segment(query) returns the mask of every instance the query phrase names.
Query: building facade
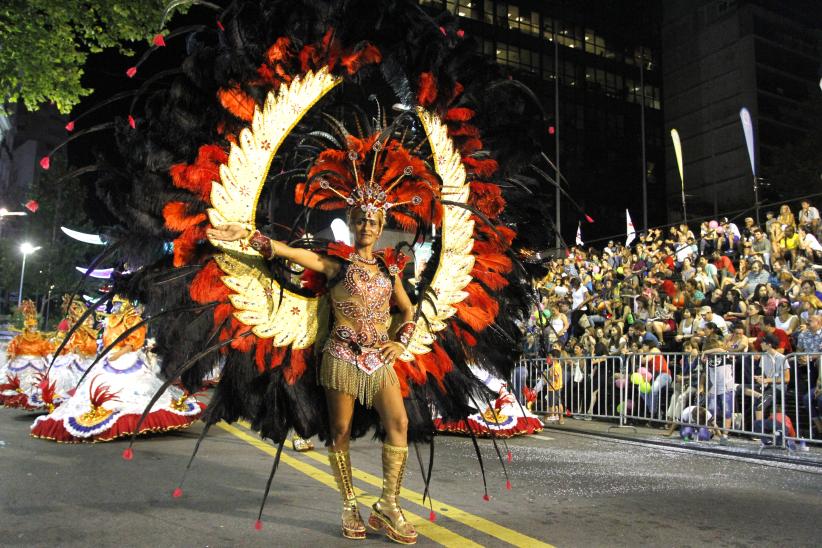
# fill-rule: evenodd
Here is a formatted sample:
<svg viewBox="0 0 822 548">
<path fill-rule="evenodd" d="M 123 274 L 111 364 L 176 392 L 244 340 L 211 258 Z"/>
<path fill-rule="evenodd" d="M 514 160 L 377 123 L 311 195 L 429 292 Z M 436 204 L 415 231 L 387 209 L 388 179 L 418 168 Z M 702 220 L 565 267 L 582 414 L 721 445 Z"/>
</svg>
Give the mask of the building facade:
<svg viewBox="0 0 822 548">
<path fill-rule="evenodd" d="M 591 226 L 583 222 L 583 236 L 587 244 L 598 238 L 618 237 L 625 232 L 625 209 L 629 208 L 638 228 L 644 225 L 642 203 L 644 170 L 648 201 L 648 224 L 652 226 L 666 221 L 663 179 L 664 155 L 661 81 L 661 10 L 659 2 L 636 0 L 622 2 L 553 0 L 508 2 L 495 0 L 420 0 L 423 5 L 447 10 L 457 16 L 467 36 L 475 38 L 486 55 L 507 66 L 538 95 L 550 120 L 547 129 L 546 152 L 554 159 L 554 139 L 559 139 L 560 170 L 568 182 L 568 191 L 597 222 Z M 561 200 L 562 235 L 572 244 L 581 213 Z M 558 118 L 555 107 L 555 88 L 559 89 Z M 645 149 L 645 170 L 642 161 L 643 124 Z M 545 210 L 554 213 L 552 203 Z"/>
<path fill-rule="evenodd" d="M 684 161 L 684 184 L 689 218 L 707 215 L 753 216 L 755 212 L 754 176 L 740 119 L 740 109 L 747 108 L 752 118 L 754 131 L 754 165 L 759 176 L 773 163 L 775 153 L 780 146 L 800 139 L 809 129 L 802 117 L 802 104 L 814 93 L 819 93 L 820 34 L 822 30 L 822 5 L 815 1 L 795 0 L 784 2 L 773 0 L 667 0 L 663 3 L 663 73 L 666 134 L 675 127 L 681 136 Z M 681 186 L 670 138 L 666 138 L 667 171 L 665 176 L 669 209 L 677 215 L 681 214 Z M 760 202 L 791 198 L 770 193 L 767 179 L 757 182 Z"/>
</svg>

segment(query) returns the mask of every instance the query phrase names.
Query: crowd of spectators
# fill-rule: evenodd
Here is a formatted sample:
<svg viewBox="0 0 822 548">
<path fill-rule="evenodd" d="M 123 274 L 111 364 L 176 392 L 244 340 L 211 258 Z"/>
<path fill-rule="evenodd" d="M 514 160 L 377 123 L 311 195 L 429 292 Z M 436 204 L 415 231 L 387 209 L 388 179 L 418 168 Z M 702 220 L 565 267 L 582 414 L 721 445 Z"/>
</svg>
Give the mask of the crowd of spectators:
<svg viewBox="0 0 822 548">
<path fill-rule="evenodd" d="M 694 355 L 704 369 L 711 354 L 756 353 L 763 357 L 770 352 L 783 356 L 795 352 L 818 355 L 798 358 L 794 385 L 811 387 L 802 393 L 790 394 L 812 414 L 816 436 L 822 436 L 822 384 L 818 356 L 822 351 L 822 226 L 818 209 L 806 200 L 795 213 L 786 203 L 777 212 L 767 212 L 762 226 L 748 216 L 738 225 L 727 218 L 702 223 L 696 231 L 686 224 L 641 233 L 630 246 L 612 240 L 602 249 L 573 247 L 566 257 L 549 261 L 547 275 L 536 283 L 540 301 L 524 324 L 526 357 L 551 357 L 558 360 L 586 357 L 581 375 L 576 364 L 559 384 L 567 389 L 581 377 L 599 390 L 601 399 L 618 374 L 613 370 L 602 373 L 602 357 L 677 353 L 677 374 L 685 368 L 682 356 Z M 642 402 L 649 412 L 671 420 L 671 414 L 680 411 L 663 405 L 676 395 L 677 382 L 661 356 L 646 369 L 650 371 L 649 388 Z M 727 371 L 715 371 L 705 387 L 707 410 L 718 426 L 723 427 L 722 414 L 730 422 L 735 404 L 730 394 L 740 389 L 733 366 Z M 748 374 L 754 393 L 780 375 L 790 377 L 784 360 L 756 358 L 756 369 Z M 519 393 L 538 382 L 520 370 L 512 381 Z M 765 365 L 779 362 L 779 369 Z"/>
</svg>

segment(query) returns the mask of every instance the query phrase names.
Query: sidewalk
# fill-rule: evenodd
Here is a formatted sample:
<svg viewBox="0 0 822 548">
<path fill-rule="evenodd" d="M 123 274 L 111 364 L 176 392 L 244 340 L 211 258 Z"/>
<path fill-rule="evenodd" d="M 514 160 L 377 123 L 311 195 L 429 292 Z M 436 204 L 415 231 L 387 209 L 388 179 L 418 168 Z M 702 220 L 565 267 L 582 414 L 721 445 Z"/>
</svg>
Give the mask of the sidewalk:
<svg viewBox="0 0 822 548">
<path fill-rule="evenodd" d="M 558 431 L 583 434 L 637 442 L 665 447 L 672 447 L 710 453 L 791 463 L 818 467 L 822 467 L 822 444 L 808 444 L 808 451 L 790 451 L 786 448 L 776 447 L 767 447 L 763 449 L 759 440 L 755 440 L 748 436 L 730 435 L 730 445 L 722 446 L 716 438 L 709 441 L 683 441 L 676 430 L 670 437 L 664 435 L 667 429 L 647 425 L 645 421 L 639 424 L 620 427 L 617 421 L 601 419 L 585 420 L 577 420 L 572 417 L 566 417 L 563 425 L 553 422 L 546 422 L 542 416 L 546 431 Z"/>
</svg>

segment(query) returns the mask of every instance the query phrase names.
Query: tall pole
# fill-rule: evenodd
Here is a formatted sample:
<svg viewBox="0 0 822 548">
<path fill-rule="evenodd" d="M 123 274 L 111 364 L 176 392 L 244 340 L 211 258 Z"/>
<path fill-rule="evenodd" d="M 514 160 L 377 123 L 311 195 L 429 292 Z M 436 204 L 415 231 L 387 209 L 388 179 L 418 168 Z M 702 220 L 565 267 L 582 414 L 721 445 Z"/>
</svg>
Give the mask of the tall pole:
<svg viewBox="0 0 822 548">
<path fill-rule="evenodd" d="M 760 223 L 760 211 L 759 188 L 759 181 L 756 175 L 754 175 L 753 180 L 753 188 L 755 200 L 755 211 L 756 223 L 758 227 Z"/>
<path fill-rule="evenodd" d="M 555 161 L 556 175 L 555 180 L 556 184 L 555 191 L 555 203 L 556 235 L 555 244 L 558 254 L 561 247 L 561 196 L 560 187 L 561 183 L 560 160 L 560 128 L 559 95 L 559 54 L 556 27 L 557 21 L 553 20 L 554 67 L 555 79 L 554 77 L 555 109 Z"/>
<path fill-rule="evenodd" d="M 23 287 L 24 278 L 27 253 L 23 253 L 23 258 L 21 272 L 19 288 L 18 295 L 18 299 L 17 306 L 19 309 L 22 303 Z"/>
<path fill-rule="evenodd" d="M 645 98 L 644 75 L 645 53 L 644 47 L 641 50 L 640 75 L 641 100 L 640 111 L 641 133 L 641 147 L 642 169 L 642 192 L 643 214 L 643 230 L 647 233 L 648 227 L 647 187 L 647 173 L 646 150 L 645 121 Z"/>
</svg>

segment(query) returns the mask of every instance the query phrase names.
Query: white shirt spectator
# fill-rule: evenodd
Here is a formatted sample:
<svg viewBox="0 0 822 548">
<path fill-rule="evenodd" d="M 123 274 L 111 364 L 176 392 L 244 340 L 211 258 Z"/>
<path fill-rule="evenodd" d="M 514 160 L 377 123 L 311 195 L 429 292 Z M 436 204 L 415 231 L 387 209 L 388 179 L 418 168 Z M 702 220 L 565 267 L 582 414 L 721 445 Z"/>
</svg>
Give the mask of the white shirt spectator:
<svg viewBox="0 0 822 548">
<path fill-rule="evenodd" d="M 813 206 L 809 206 L 807 210 L 801 208 L 798 213 L 798 223 L 801 225 L 810 225 L 816 220 L 820 220 L 820 214 L 817 208 Z"/>
<path fill-rule="evenodd" d="M 719 315 L 712 312 L 708 314 L 703 314 L 702 319 L 700 323 L 700 328 L 704 328 L 707 323 L 714 323 L 720 331 L 722 333 L 723 337 L 729 335 L 729 331 L 726 320 Z M 709 315 L 711 318 L 707 319 Z"/>
<path fill-rule="evenodd" d="M 810 233 L 806 233 L 802 243 L 802 247 L 812 250 L 816 252 L 822 252 L 822 245 L 814 235 Z"/>
<path fill-rule="evenodd" d="M 709 395 L 720 395 L 735 390 L 734 368 L 734 364 L 733 360 L 721 354 L 712 354 L 708 356 L 708 366 L 707 373 L 710 386 L 708 392 Z"/>
<path fill-rule="evenodd" d="M 588 295 L 588 289 L 583 285 L 579 285 L 581 286 L 572 292 L 572 309 L 577 310 L 582 304 Z"/>
<path fill-rule="evenodd" d="M 685 258 L 692 257 L 698 252 L 697 248 L 695 244 L 679 243 L 677 245 L 675 253 L 677 262 L 682 263 Z"/>
</svg>

